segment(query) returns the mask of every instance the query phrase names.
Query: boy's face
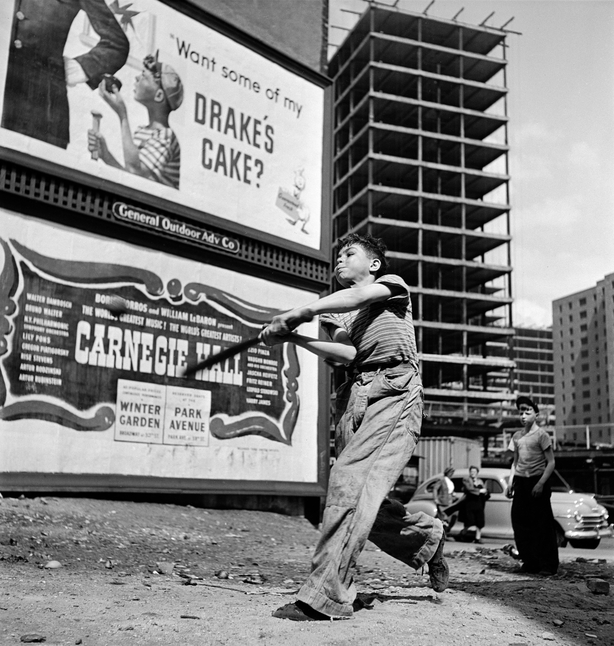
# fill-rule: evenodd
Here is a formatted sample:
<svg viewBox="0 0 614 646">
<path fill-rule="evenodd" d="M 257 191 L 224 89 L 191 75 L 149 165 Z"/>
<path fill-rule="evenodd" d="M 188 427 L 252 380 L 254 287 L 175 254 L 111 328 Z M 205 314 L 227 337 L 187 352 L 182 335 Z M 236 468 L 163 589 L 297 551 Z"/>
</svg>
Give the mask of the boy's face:
<svg viewBox="0 0 614 646">
<path fill-rule="evenodd" d="M 522 403 L 519 407 L 519 415 L 522 423 L 526 426 L 531 425 L 536 421 L 537 415 L 535 411 L 532 407 Z"/>
<path fill-rule="evenodd" d="M 158 101 L 161 95 L 163 99 L 163 93 L 159 83 L 152 72 L 149 70 L 144 68 L 139 76 L 136 76 L 134 90 L 134 97 L 136 101 L 145 104 Z"/>
<path fill-rule="evenodd" d="M 348 287 L 366 277 L 370 276 L 373 271 L 377 270 L 380 260 L 371 258 L 360 244 L 352 244 L 341 249 L 338 254 L 335 269 L 335 276 L 339 283 L 344 287 Z"/>
</svg>

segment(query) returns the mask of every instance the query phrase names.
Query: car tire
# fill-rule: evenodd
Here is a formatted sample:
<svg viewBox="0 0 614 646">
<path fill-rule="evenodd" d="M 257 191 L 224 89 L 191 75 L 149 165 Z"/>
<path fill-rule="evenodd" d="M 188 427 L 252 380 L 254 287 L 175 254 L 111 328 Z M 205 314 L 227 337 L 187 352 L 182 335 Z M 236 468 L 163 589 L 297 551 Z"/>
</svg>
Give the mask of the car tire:
<svg viewBox="0 0 614 646">
<path fill-rule="evenodd" d="M 562 548 L 566 547 L 568 542 L 565 536 L 564 532 L 558 523 L 556 526 L 556 535 L 557 547 Z"/>
<path fill-rule="evenodd" d="M 569 541 L 572 547 L 579 549 L 596 549 L 600 543 L 600 538 L 594 539 L 574 539 Z"/>
</svg>

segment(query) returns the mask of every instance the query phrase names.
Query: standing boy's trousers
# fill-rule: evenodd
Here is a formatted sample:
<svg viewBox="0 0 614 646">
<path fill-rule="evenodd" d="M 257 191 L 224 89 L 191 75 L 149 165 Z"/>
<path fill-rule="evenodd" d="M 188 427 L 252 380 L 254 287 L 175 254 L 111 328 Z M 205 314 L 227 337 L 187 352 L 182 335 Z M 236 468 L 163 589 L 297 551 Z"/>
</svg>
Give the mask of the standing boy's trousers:
<svg viewBox="0 0 614 646">
<path fill-rule="evenodd" d="M 512 524 L 516 546 L 525 571 L 536 573 L 546 571 L 553 574 L 558 571 L 559 561 L 556 527 L 551 505 L 551 493 L 550 482 L 546 483 L 540 496 L 532 496 L 532 490 L 542 476 L 522 477 L 515 475 L 513 481 L 514 492 L 511 513 Z"/>
</svg>

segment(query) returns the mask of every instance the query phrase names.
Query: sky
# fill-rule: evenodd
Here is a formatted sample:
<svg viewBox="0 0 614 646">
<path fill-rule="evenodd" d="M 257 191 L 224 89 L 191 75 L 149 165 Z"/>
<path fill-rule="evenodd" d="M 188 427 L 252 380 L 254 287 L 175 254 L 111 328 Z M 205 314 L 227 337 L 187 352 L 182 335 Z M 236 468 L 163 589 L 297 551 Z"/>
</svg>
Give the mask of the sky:
<svg viewBox="0 0 614 646">
<path fill-rule="evenodd" d="M 512 31 L 507 38 L 507 72 L 510 161 L 510 188 L 512 247 L 513 323 L 517 326 L 548 326 L 552 324 L 552 301 L 593 286 L 606 275 L 614 272 L 614 1 L 607 0 L 437 0 L 429 7 L 430 0 L 398 0 L 398 8 L 421 13 L 426 9 L 429 16 L 450 19 L 462 8 L 458 21 L 478 26 L 494 11 L 486 26 L 501 27 L 512 18 L 505 28 Z M 334 27 L 351 27 L 358 17 L 341 9 L 363 11 L 367 3 L 363 0 L 330 0 L 330 43 L 339 44 L 348 33 Z M 382 0 L 380 4 L 393 4 L 395 0 Z"/>
</svg>

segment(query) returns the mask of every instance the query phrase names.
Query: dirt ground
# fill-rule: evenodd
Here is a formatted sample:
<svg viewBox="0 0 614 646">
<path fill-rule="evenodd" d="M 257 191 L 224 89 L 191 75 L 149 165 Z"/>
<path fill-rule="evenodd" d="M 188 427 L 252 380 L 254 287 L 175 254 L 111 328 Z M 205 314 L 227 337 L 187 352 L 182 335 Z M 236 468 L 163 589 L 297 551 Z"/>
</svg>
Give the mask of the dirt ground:
<svg viewBox="0 0 614 646">
<path fill-rule="evenodd" d="M 373 608 L 361 610 L 349 621 L 298 623 L 273 618 L 271 614 L 278 606 L 293 600 L 298 585 L 308 572 L 310 555 L 319 533 L 306 519 L 267 512 L 201 509 L 190 506 L 65 497 L 0 498 L 0 644 L 7 646 L 44 638 L 44 644 L 97 646 L 156 645 L 208 646 L 225 644 L 319 646 L 412 644 L 416 646 L 489 646 L 614 644 L 614 594 L 599 595 L 589 592 L 585 581 L 596 576 L 614 584 L 614 564 L 566 556 L 558 575 L 550 578 L 513 573 L 519 564 L 499 549 L 449 542 L 445 551 L 451 567 L 451 587 L 440 595 L 431 590 L 427 576 L 398 563 L 369 544 L 361 557 L 356 579 L 359 592 L 374 594 Z"/>
</svg>

